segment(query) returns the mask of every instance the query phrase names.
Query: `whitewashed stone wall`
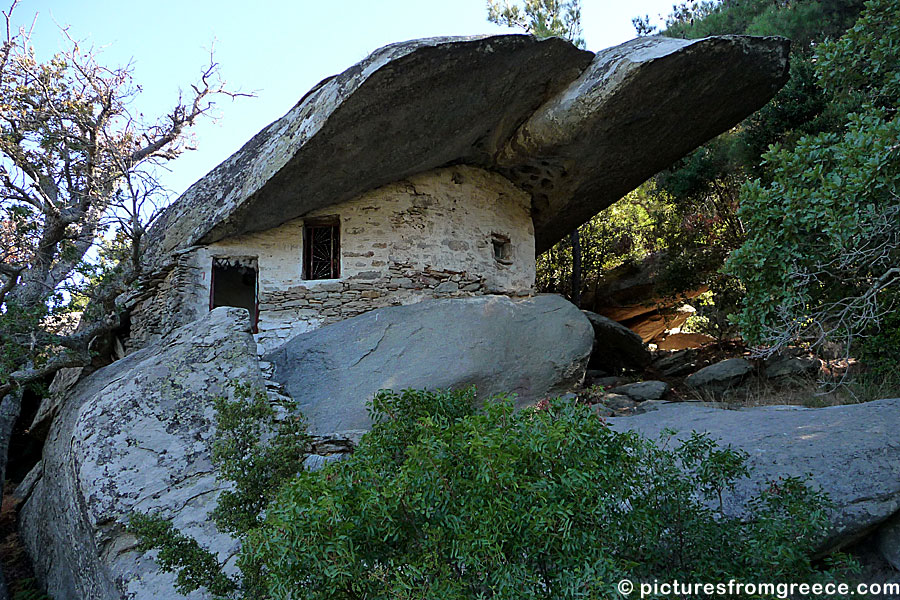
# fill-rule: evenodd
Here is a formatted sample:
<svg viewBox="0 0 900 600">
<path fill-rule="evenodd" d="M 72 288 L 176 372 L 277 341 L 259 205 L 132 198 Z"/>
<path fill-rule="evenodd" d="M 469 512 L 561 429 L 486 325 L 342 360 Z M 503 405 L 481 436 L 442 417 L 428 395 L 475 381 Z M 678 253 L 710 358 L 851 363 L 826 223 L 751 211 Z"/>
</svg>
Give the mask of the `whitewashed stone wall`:
<svg viewBox="0 0 900 600">
<path fill-rule="evenodd" d="M 231 238 L 187 252 L 155 292 L 132 311 L 132 346 L 139 347 L 167 332 L 169 322 L 174 328 L 208 311 L 212 257 L 229 256 L 256 257 L 259 270 L 259 331 L 257 339 L 261 352 L 268 351 L 297 334 L 383 306 L 416 303 L 424 298 L 489 294 L 532 295 L 535 275 L 534 232 L 530 212 L 531 197 L 500 175 L 469 166 L 454 166 L 428 172 L 371 191 L 353 200 L 307 215 L 311 217 L 335 215 L 340 218 L 341 256 L 341 279 L 308 281 L 301 279 L 303 219 L 298 219 L 266 231 Z M 507 261 L 496 261 L 491 238 L 497 234 L 510 240 L 510 254 Z M 173 312 L 173 296 L 181 306 Z"/>
</svg>

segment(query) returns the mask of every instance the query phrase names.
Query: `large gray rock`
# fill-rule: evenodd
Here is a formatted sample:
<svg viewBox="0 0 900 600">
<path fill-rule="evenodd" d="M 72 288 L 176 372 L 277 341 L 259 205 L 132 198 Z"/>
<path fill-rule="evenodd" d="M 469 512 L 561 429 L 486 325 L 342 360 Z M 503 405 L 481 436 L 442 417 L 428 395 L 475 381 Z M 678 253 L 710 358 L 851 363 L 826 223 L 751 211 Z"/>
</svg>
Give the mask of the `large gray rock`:
<svg viewBox="0 0 900 600">
<path fill-rule="evenodd" d="M 687 377 L 685 382 L 689 387 L 714 391 L 722 391 L 739 384 L 753 369 L 751 363 L 745 359 L 739 357 L 724 360 L 701 369 Z"/>
<path fill-rule="evenodd" d="M 651 380 L 628 384 L 611 389 L 610 392 L 614 394 L 623 394 L 637 401 L 658 400 L 663 398 L 670 388 L 669 384 L 661 381 Z"/>
<path fill-rule="evenodd" d="M 542 252 L 600 211 L 642 183 L 647 177 L 637 172 L 655 173 L 756 110 L 781 87 L 788 77 L 788 42 L 782 38 L 752 38 L 744 36 L 723 36 L 692 40 L 657 37 L 641 37 L 597 53 L 588 67 L 561 93 L 554 95 L 517 130 L 497 159 L 512 179 L 533 193 L 536 252 Z M 530 177 L 535 168 L 541 175 L 537 178 Z"/>
<path fill-rule="evenodd" d="M 589 322 L 574 305 L 556 295 L 542 295 L 516 301 L 504 296 L 430 300 L 411 305 L 379 309 L 297 336 L 263 359 L 276 365 L 274 379 L 283 384 L 308 418 L 313 432 L 330 433 L 368 428 L 371 424 L 365 404 L 378 389 L 459 388 L 475 385 L 481 398 L 499 393 L 516 393 L 520 405 L 566 391 L 583 377 L 594 336 Z"/>
<path fill-rule="evenodd" d="M 900 513 L 896 514 L 881 527 L 878 533 L 878 544 L 879 550 L 883 558 L 896 570 L 900 572 Z"/>
<path fill-rule="evenodd" d="M 537 252 L 544 250 L 664 167 L 763 106 L 788 78 L 788 40 L 731 36 L 686 41 L 659 37 L 640 38 L 594 55 L 557 38 L 542 40 L 520 34 L 470 38 L 433 38 L 388 45 L 340 74 L 320 82 L 283 117 L 260 132 L 242 148 L 192 187 L 167 209 L 148 234 L 151 258 L 163 259 L 173 251 L 243 233 L 267 229 L 316 210 L 351 199 L 364 191 L 449 163 L 465 163 L 501 172 L 532 195 Z"/>
<path fill-rule="evenodd" d="M 725 512 L 732 515 L 745 515 L 749 498 L 766 487 L 768 481 L 787 476 L 810 476 L 813 485 L 829 494 L 837 508 L 832 516 L 833 529 L 820 545 L 819 550 L 832 550 L 849 544 L 865 535 L 900 509 L 900 438 L 895 434 L 900 419 L 900 399 L 887 399 L 868 403 L 812 409 L 793 406 L 770 406 L 728 410 L 699 404 L 659 403 L 655 409 L 633 417 L 609 419 L 615 430 L 633 430 L 657 439 L 664 428 L 672 428 L 685 437 L 692 431 L 706 432 L 722 443 L 748 452 L 752 477 L 740 481 L 734 493 L 725 498 Z"/>
<path fill-rule="evenodd" d="M 246 310 L 221 307 L 195 323 L 177 330 L 166 342 L 146 348 L 92 374 L 75 386 L 51 427 L 37 479 L 21 512 L 20 534 L 34 564 L 35 573 L 55 599 L 90 598 L 94 600 L 182 598 L 174 589 L 174 577 L 159 573 L 151 555 L 142 556 L 134 550 L 135 539 L 123 529 L 133 511 L 160 512 L 217 553 L 222 561 L 235 555 L 238 543 L 216 531 L 206 514 L 214 507 L 222 484 L 216 481 L 207 446 L 214 431 L 212 397 L 230 393 L 229 382 L 242 381 L 263 389 Z"/>
<path fill-rule="evenodd" d="M 708 365 L 710 361 L 702 356 L 698 350 L 693 348 L 661 353 L 653 361 L 650 367 L 662 375 L 671 377 L 687 375 L 700 369 Z"/>
<path fill-rule="evenodd" d="M 317 209 L 344 202 L 366 191 L 448 163 L 486 165 L 524 119 L 581 73 L 594 56 L 558 38 L 541 40 L 525 35 L 438 37 L 395 43 L 379 49 L 357 64 L 315 86 L 287 114 L 258 133 L 246 145 L 194 185 L 163 213 L 148 236 L 151 255 L 162 256 L 172 251 L 250 231 L 266 230 Z"/>
<path fill-rule="evenodd" d="M 811 378 L 815 376 L 819 371 L 822 364 L 821 360 L 815 357 L 802 356 L 792 357 L 778 356 L 766 361 L 765 366 L 765 376 L 770 379 Z"/>
<path fill-rule="evenodd" d="M 647 366 L 651 361 L 652 355 L 640 336 L 623 325 L 608 318 L 589 311 L 583 311 L 593 327 L 595 339 L 594 348 L 590 362 L 591 367 L 605 370 L 638 369 Z"/>
</svg>

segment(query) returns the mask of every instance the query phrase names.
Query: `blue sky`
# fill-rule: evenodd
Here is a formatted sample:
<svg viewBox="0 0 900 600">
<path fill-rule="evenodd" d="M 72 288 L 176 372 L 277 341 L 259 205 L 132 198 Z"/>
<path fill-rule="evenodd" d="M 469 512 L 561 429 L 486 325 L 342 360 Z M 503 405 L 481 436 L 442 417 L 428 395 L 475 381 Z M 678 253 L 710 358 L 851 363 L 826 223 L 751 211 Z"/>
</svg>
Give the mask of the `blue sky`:
<svg viewBox="0 0 900 600">
<path fill-rule="evenodd" d="M 511 32 L 487 22 L 485 0 L 333 0 L 329 2 L 302 0 L 209 1 L 205 0 L 148 0 L 132 1 L 68 0 L 44 1 L 24 0 L 16 10 L 16 24 L 28 25 L 37 11 L 34 41 L 42 56 L 47 56 L 63 45 L 57 25 L 69 25 L 71 36 L 102 48 L 104 64 L 121 65 L 133 60 L 136 79 L 145 90 L 135 107 L 147 115 L 164 114 L 180 89 L 195 79 L 208 57 L 208 49 L 213 40 L 223 75 L 232 88 L 256 93 L 256 98 L 218 101 L 219 119 L 196 128 L 198 149 L 174 161 L 163 182 L 177 195 L 231 154 L 259 130 L 288 111 L 303 94 L 324 77 L 340 72 L 385 44 L 419 37 Z M 583 0 L 584 36 L 589 50 L 598 50 L 635 37 L 631 19 L 637 15 L 663 16 L 671 10 L 673 0 Z"/>
</svg>

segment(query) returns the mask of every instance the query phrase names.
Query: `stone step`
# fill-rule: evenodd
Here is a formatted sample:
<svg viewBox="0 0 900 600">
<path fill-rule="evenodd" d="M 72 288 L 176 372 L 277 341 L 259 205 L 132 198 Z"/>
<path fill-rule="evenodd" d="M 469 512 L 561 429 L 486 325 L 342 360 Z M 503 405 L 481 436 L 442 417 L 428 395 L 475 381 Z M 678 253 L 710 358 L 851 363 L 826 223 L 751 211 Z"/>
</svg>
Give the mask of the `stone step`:
<svg viewBox="0 0 900 600">
<path fill-rule="evenodd" d="M 275 365 L 272 363 L 267 361 L 259 360 L 258 364 L 263 378 L 269 381 L 274 375 L 275 369 Z"/>
<path fill-rule="evenodd" d="M 284 386 L 284 385 L 276 381 L 268 379 L 270 380 L 265 380 L 264 384 L 267 391 L 271 391 L 280 394 L 285 395 L 289 395 Z"/>
</svg>

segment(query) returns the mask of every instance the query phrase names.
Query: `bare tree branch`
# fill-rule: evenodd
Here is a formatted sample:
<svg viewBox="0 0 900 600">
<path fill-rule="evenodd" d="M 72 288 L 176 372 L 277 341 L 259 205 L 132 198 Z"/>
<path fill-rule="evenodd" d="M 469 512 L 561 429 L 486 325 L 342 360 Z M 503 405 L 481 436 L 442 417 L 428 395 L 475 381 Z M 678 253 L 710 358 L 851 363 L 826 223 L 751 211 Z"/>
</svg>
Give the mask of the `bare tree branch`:
<svg viewBox="0 0 900 600">
<path fill-rule="evenodd" d="M 141 272 L 141 248 L 146 230 L 170 197 L 158 180 L 158 169 L 193 146 L 187 142 L 190 129 L 202 118 L 212 118 L 215 98 L 253 95 L 231 91 L 222 78 L 211 48 L 208 62 L 185 95 L 179 94 L 173 108 L 159 119 L 147 121 L 132 114 L 129 106 L 141 89 L 132 81 L 133 63 L 111 68 L 100 63 L 98 51 L 75 40 L 67 27 L 60 27 L 65 47 L 49 62 L 39 62 L 28 30 L 13 31 L 11 16 L 20 0 L 15 0 L 5 13 L 6 38 L 0 47 L 0 318 L 0 335 L 6 344 L 21 344 L 22 360 L 16 369 L 0 364 L 0 392 L 49 376 L 56 369 L 87 361 L 94 341 L 114 330 L 120 321 L 114 301 Z M 12 307 L 28 315 L 29 323 L 75 299 L 91 298 L 96 322 L 82 327 L 77 333 L 62 337 L 42 325 L 16 332 L 16 319 L 9 314 Z M 112 273 L 110 266 L 124 260 Z"/>
</svg>

